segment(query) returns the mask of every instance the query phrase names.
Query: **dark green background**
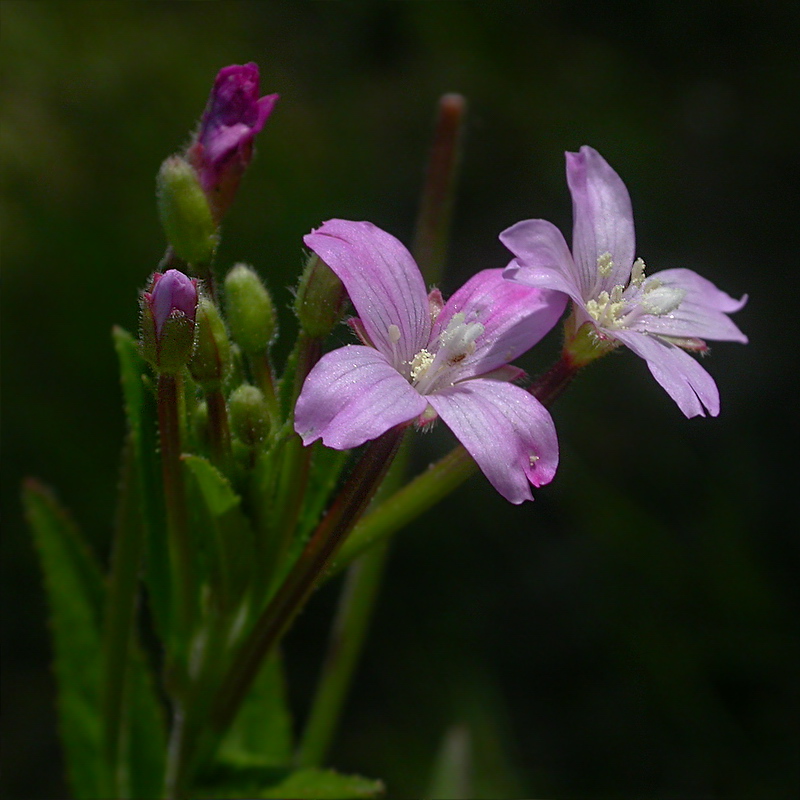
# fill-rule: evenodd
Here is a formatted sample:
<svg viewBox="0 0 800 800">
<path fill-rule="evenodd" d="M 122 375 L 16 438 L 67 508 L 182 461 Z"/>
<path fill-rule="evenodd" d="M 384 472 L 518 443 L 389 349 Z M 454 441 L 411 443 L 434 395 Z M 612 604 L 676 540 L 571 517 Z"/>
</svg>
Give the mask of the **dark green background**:
<svg viewBox="0 0 800 800">
<path fill-rule="evenodd" d="M 263 272 L 284 311 L 301 261 L 301 236 L 328 217 L 369 219 L 409 243 L 435 101 L 443 91 L 463 92 L 471 104 L 446 295 L 477 269 L 505 265 L 497 233 L 520 219 L 543 216 L 569 231 L 571 216 L 562 153 L 591 143 L 616 167 L 632 193 L 640 254 L 652 270 L 685 265 L 751 302 L 735 319 L 751 338 L 750 345 L 718 344 L 705 364 L 721 386 L 721 417 L 686 421 L 635 356 L 623 352 L 592 368 L 554 408 L 563 454 L 558 479 L 524 507 L 510 507 L 479 477 L 398 537 L 366 654 L 331 764 L 386 780 L 392 797 L 420 796 L 444 732 L 451 724 L 470 724 L 477 747 L 475 796 L 792 798 L 798 790 L 797 396 L 794 387 L 798 328 L 798 14 L 796 2 L 641 2 L 242 2 L 2 2 L 2 344 L 3 390 L 3 796 L 63 796 L 45 608 L 34 551 L 19 512 L 19 481 L 32 474 L 53 485 L 105 558 L 123 425 L 110 327 L 136 327 L 137 293 L 164 250 L 154 205 L 154 176 L 162 159 L 185 144 L 220 66 L 254 60 L 261 65 L 264 91 L 283 95 L 258 144 L 258 155 L 225 224 L 221 263 L 249 260 Z M 334 592 L 323 590 L 288 640 L 297 714 L 307 705 Z M 418 443 L 420 466 L 450 443 L 442 430 Z M 535 373 L 559 345 L 555 334 L 523 363 Z"/>
</svg>

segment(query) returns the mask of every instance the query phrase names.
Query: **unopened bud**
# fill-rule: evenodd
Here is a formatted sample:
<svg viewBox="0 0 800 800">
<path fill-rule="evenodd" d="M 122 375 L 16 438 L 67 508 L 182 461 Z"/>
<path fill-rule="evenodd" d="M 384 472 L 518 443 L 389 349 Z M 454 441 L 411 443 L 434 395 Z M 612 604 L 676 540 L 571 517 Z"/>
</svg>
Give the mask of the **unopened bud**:
<svg viewBox="0 0 800 800">
<path fill-rule="evenodd" d="M 166 237 L 176 255 L 190 264 L 206 264 L 210 262 L 218 242 L 217 229 L 207 197 L 192 166 L 179 156 L 172 156 L 163 162 L 157 178 L 157 191 L 159 214 Z"/>
<path fill-rule="evenodd" d="M 163 274 L 155 273 L 148 291 L 142 293 L 140 322 L 142 354 L 159 373 L 174 374 L 180 371 L 190 359 L 194 348 L 196 311 L 198 299 L 197 281 L 172 268 Z"/>
<path fill-rule="evenodd" d="M 225 304 L 228 323 L 233 340 L 237 343 L 245 355 L 260 354 L 267 350 L 277 333 L 277 315 L 270 294 L 255 271 L 245 264 L 237 264 L 228 274 L 225 280 Z"/>
<path fill-rule="evenodd" d="M 279 98 L 276 93 L 259 98 L 259 68 L 253 62 L 243 65 L 232 65 L 219 70 L 197 133 L 186 154 L 187 158 L 196 170 L 202 186 L 210 202 L 215 220 L 220 220 L 233 200 L 241 178 L 252 158 L 254 138 L 261 130 Z"/>
<path fill-rule="evenodd" d="M 234 435 L 244 443 L 251 447 L 263 442 L 269 433 L 270 425 L 268 409 L 262 392 L 257 388 L 251 385 L 243 384 L 232 393 L 229 399 L 229 414 L 231 425 Z"/>
<path fill-rule="evenodd" d="M 201 297 L 197 306 L 196 325 L 196 345 L 193 357 L 189 363 L 189 370 L 195 381 L 207 391 L 219 388 L 230 370 L 231 364 L 231 349 L 224 323 L 215 304 L 208 297 Z"/>
<path fill-rule="evenodd" d="M 343 285 L 340 280 L 333 272 L 315 253 L 309 258 L 300 281 L 295 302 L 295 310 L 302 328 L 308 335 L 321 338 L 328 335 L 340 319 L 344 310 L 346 294 Z"/>
</svg>

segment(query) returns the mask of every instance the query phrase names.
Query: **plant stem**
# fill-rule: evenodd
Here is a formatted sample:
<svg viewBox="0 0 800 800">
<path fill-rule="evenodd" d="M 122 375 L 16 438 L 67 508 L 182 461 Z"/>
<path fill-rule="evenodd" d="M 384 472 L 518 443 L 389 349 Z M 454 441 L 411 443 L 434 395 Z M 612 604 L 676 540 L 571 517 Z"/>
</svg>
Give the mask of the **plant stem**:
<svg viewBox="0 0 800 800">
<path fill-rule="evenodd" d="M 264 549 L 266 563 L 262 565 L 268 580 L 279 571 L 281 557 L 286 551 L 294 533 L 307 486 L 312 449 L 304 446 L 298 436 L 291 432 L 280 445 L 283 451 L 277 476 L 278 492 L 263 492 L 264 500 L 271 505 L 278 498 L 277 507 L 264 507 L 263 501 L 259 513 L 259 519 L 264 521 L 259 530 L 267 544 Z M 288 409 L 293 409 L 306 377 L 321 355 L 321 341 L 316 337 L 311 337 L 301 331 L 295 343 L 284 378 L 291 383 L 282 392 Z"/>
<path fill-rule="evenodd" d="M 212 709 L 211 724 L 218 735 L 224 732 L 232 721 L 264 658 L 278 641 L 310 595 L 334 554 L 359 517 L 363 513 L 389 467 L 402 438 L 403 430 L 398 426 L 367 445 L 331 508 L 322 520 L 284 582 L 259 618 L 237 654 L 218 692 Z"/>
<path fill-rule="evenodd" d="M 418 476 L 372 511 L 357 524 L 332 565 L 327 577 L 332 577 L 358 557 L 374 544 L 404 527 L 457 488 L 468 478 L 478 471 L 478 467 L 465 448 L 459 445 L 425 472 Z"/>
<path fill-rule="evenodd" d="M 178 641 L 186 643 L 190 637 L 194 618 L 194 591 L 192 561 L 185 490 L 180 456 L 181 452 L 180 421 L 178 412 L 183 381 L 179 375 L 162 374 L 158 375 L 158 409 L 163 483 L 166 506 L 173 576 L 173 586 L 176 597 Z"/>
<path fill-rule="evenodd" d="M 577 375 L 583 365 L 576 363 L 567 351 L 563 351 L 558 361 L 556 361 L 548 371 L 536 378 L 527 390 L 545 406 L 549 407 L 563 392 Z"/>
<path fill-rule="evenodd" d="M 188 740 L 186 733 L 185 717 L 181 705 L 177 704 L 173 713 L 173 721 L 167 755 L 167 760 L 165 776 L 165 797 L 169 800 L 183 800 L 189 759 L 187 758 Z"/>
<path fill-rule="evenodd" d="M 271 424 L 272 430 L 276 430 L 280 421 L 280 412 L 276 386 L 272 366 L 268 352 L 249 355 L 248 360 L 253 377 L 265 400 Z"/>
<path fill-rule="evenodd" d="M 226 475 L 230 476 L 232 464 L 231 437 L 226 404 L 224 396 L 220 388 L 205 392 L 207 406 L 210 437 L 211 458 L 216 467 Z"/>
<path fill-rule="evenodd" d="M 441 278 L 445 260 L 457 177 L 460 159 L 461 142 L 466 105 L 466 99 L 460 94 L 444 94 L 439 101 L 433 140 L 421 196 L 420 207 L 416 225 L 412 252 L 428 284 L 437 283 Z"/>
<path fill-rule="evenodd" d="M 303 767 L 321 766 L 327 754 L 365 637 L 388 553 L 388 542 L 384 542 L 363 555 L 351 565 L 346 577 L 335 619 L 332 626 L 329 647 L 311 710 L 297 755 L 297 765 Z"/>
</svg>

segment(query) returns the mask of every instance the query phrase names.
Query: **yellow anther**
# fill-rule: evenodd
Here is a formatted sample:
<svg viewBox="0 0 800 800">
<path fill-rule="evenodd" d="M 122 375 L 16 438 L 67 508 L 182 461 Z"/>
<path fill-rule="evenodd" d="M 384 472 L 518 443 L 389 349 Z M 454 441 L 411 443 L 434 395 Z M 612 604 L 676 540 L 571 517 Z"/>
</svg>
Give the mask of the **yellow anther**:
<svg viewBox="0 0 800 800">
<path fill-rule="evenodd" d="M 610 275 L 614 266 L 613 260 L 610 252 L 605 252 L 597 257 L 597 269 L 600 276 L 604 278 Z"/>
</svg>

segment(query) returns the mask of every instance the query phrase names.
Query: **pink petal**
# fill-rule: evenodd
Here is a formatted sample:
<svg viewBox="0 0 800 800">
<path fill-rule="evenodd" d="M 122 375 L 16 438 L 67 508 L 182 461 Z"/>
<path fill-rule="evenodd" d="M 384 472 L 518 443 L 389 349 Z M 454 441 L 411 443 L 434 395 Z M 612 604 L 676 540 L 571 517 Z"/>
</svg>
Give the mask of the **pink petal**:
<svg viewBox="0 0 800 800">
<path fill-rule="evenodd" d="M 492 484 L 506 499 L 515 504 L 532 499 L 529 483 L 540 486 L 552 480 L 558 464 L 558 445 L 554 424 L 547 410 L 525 390 L 513 385 L 478 378 L 460 383 L 449 389 L 430 395 L 427 399 L 471 455 Z"/>
<path fill-rule="evenodd" d="M 407 249 L 394 237 L 370 223 L 333 219 L 304 237 L 304 241 L 336 274 L 342 281 L 371 341 L 398 368 L 402 362 L 410 362 L 415 354 L 427 344 L 431 325 L 425 285 L 417 266 Z M 390 326 L 395 326 L 400 338 L 390 336 Z"/>
<path fill-rule="evenodd" d="M 671 269 L 655 273 L 652 278 L 657 279 L 665 286 L 682 289 L 687 293 L 675 312 L 659 317 L 647 315 L 633 325 L 633 329 L 674 337 L 730 341 L 747 343 L 748 339 L 727 315 L 741 309 L 747 301 L 746 294 L 738 301 L 720 290 L 711 282 L 691 270 L 685 269 Z"/>
<path fill-rule="evenodd" d="M 717 416 L 719 412 L 719 394 L 715 381 L 694 357 L 672 344 L 655 337 L 633 331 L 616 331 L 614 336 L 645 360 L 654 378 L 668 393 L 687 417 L 705 416 L 707 410 L 711 416 Z"/>
<path fill-rule="evenodd" d="M 598 277 L 597 262 L 599 256 L 609 252 L 613 261 L 613 268 L 610 274 L 601 280 L 598 290 L 610 290 L 616 284 L 626 284 L 630 276 L 635 252 L 635 237 L 631 201 L 625 185 L 617 174 L 596 150 L 585 145 L 578 153 L 566 153 L 568 183 L 572 195 L 574 220 L 572 252 L 579 271 L 583 296 L 587 299 L 598 292 L 593 292 Z"/>
<path fill-rule="evenodd" d="M 512 226 L 501 233 L 499 239 L 516 257 L 505 269 L 504 277 L 530 286 L 557 290 L 568 295 L 580 305 L 584 301 L 581 292 L 580 276 L 561 232 L 551 223 L 545 220 L 525 220 Z"/>
<path fill-rule="evenodd" d="M 475 341 L 476 350 L 457 366 L 457 381 L 491 371 L 510 362 L 539 342 L 555 325 L 565 308 L 567 296 L 559 292 L 534 288 L 504 279 L 502 269 L 489 269 L 477 273 L 452 295 L 436 319 L 431 336 L 434 340 L 445 330 L 455 314 L 462 313 L 467 323 L 478 322 L 484 327 L 484 331 Z"/>
<path fill-rule="evenodd" d="M 320 437 L 326 446 L 339 450 L 350 449 L 376 438 L 395 425 L 414 419 L 427 408 L 427 403 L 389 363 L 381 353 L 373 348 L 357 345 L 348 345 L 327 354 L 317 363 L 307 377 L 295 408 L 295 429 L 306 446 Z"/>
</svg>

